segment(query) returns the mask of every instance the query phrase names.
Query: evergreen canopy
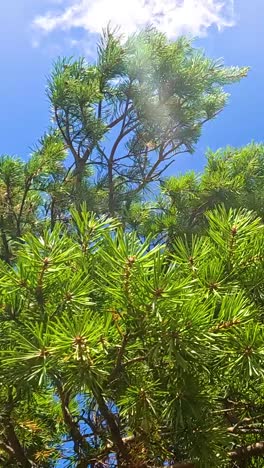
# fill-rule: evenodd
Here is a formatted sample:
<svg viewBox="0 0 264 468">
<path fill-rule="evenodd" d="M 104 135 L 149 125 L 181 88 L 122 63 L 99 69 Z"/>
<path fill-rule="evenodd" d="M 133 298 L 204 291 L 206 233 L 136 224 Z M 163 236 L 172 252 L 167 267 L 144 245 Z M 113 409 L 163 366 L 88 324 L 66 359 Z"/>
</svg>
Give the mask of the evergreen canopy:
<svg viewBox="0 0 264 468">
<path fill-rule="evenodd" d="M 131 37 L 125 42 L 109 29 L 102 35 L 96 63 L 61 59 L 55 65 L 47 87 L 55 125 L 41 140 L 27 162 L 4 154 L 0 160 L 0 462 L 2 467 L 33 468 L 68 467 L 91 468 L 113 467 L 148 468 L 263 468 L 264 440 L 263 329 L 264 262 L 263 185 L 263 145 L 253 144 L 241 149 L 231 148 L 208 153 L 208 162 L 202 175 L 191 173 L 165 179 L 164 172 L 179 153 L 193 150 L 204 123 L 213 118 L 222 110 L 227 98 L 222 87 L 246 75 L 247 68 L 226 68 L 193 48 L 185 37 L 169 43 L 164 35 L 150 29 Z M 146 202 L 143 190 L 154 181 L 159 182 L 161 191 Z"/>
<path fill-rule="evenodd" d="M 2 451 L 6 466 L 51 466 L 59 459 L 68 460 L 70 466 L 101 466 L 110 462 L 112 453 L 118 466 L 161 467 L 165 462 L 172 466 L 224 467 L 243 458 L 243 452 L 249 460 L 258 450 L 253 444 L 255 435 L 263 431 L 263 281 L 264 271 L 262 251 L 264 239 L 264 228 L 260 218 L 242 209 L 236 211 L 222 207 L 207 213 L 208 231 L 202 236 L 175 238 L 172 251 L 161 245 L 152 248 L 148 240 L 140 241 L 135 232 L 124 232 L 115 220 L 94 218 L 83 206 L 81 213 L 73 209 L 71 225 L 66 229 L 58 223 L 52 232 L 47 228 L 40 239 L 28 233 L 19 247 L 14 266 L 1 263 L 1 355 Z"/>
<path fill-rule="evenodd" d="M 174 42 L 169 42 L 165 35 L 154 29 L 148 29 L 128 38 L 125 43 L 114 30 L 106 29 L 103 34 L 97 50 L 97 61 L 92 65 L 83 60 L 59 59 L 55 65 L 49 81 L 48 94 L 51 103 L 54 122 L 73 158 L 77 180 L 79 186 L 87 166 L 93 168 L 96 182 L 105 192 L 107 210 L 112 214 L 126 201 L 130 200 L 150 183 L 159 179 L 161 175 L 173 162 L 177 154 L 193 151 L 204 123 L 216 117 L 223 108 L 228 97 L 222 86 L 236 82 L 247 74 L 248 68 L 224 67 L 221 61 L 209 59 L 199 50 L 193 48 L 190 40 L 183 36 Z"/>
</svg>

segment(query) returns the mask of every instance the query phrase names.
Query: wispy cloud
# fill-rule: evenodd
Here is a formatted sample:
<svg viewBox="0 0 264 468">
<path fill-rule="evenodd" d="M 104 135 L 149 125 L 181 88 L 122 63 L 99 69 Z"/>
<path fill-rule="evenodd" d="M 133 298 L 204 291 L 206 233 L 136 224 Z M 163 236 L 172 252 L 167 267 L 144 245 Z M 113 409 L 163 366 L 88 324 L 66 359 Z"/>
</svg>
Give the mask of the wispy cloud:
<svg viewBox="0 0 264 468">
<path fill-rule="evenodd" d="M 169 38 L 173 38 L 181 34 L 188 33 L 195 36 L 203 36 L 211 26 L 215 26 L 220 30 L 234 24 L 234 13 L 233 0 L 70 0 L 66 1 L 66 7 L 64 1 L 64 8 L 60 5 L 60 10 L 54 11 L 48 11 L 44 15 L 36 17 L 33 23 L 35 28 L 45 33 L 49 33 L 56 30 L 72 30 L 75 28 L 79 28 L 88 33 L 99 33 L 109 23 L 120 26 L 122 31 L 128 34 L 133 32 L 137 29 L 149 24 L 155 26 L 160 30 L 166 33 Z"/>
</svg>

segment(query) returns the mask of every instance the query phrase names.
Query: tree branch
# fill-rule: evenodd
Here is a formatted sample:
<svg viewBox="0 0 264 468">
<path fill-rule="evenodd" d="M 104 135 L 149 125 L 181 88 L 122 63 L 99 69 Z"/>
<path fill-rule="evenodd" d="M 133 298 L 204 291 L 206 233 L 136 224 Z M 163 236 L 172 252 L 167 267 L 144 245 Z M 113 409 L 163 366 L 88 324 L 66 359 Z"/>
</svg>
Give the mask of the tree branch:
<svg viewBox="0 0 264 468">
<path fill-rule="evenodd" d="M 264 427 L 246 426 L 248 427 L 238 427 L 238 428 L 231 426 L 233 427 L 228 427 L 227 430 L 229 433 L 238 434 L 264 434 Z"/>
<path fill-rule="evenodd" d="M 84 436 L 81 433 L 78 424 L 74 421 L 69 409 L 69 402 L 70 398 L 69 393 L 64 391 L 61 383 L 57 382 L 57 388 L 61 403 L 62 412 L 64 421 L 66 425 L 69 429 L 69 432 L 74 442 L 74 450 L 78 457 L 81 455 L 81 457 L 86 459 L 89 453 L 90 448 L 91 448 Z M 82 453 L 80 455 L 80 448 Z"/>
<path fill-rule="evenodd" d="M 138 362 L 142 362 L 146 360 L 146 356 L 139 356 L 134 358 L 133 358 L 127 361 L 122 364 L 122 367 L 126 367 L 130 365 L 134 365 L 133 364 Z"/>
<path fill-rule="evenodd" d="M 32 468 L 36 467 L 35 463 L 34 463 L 28 459 L 23 448 L 20 443 L 17 437 L 12 423 L 10 419 L 11 418 L 6 418 L 5 423 L 5 428 L 4 432 L 6 437 L 8 441 L 8 446 L 5 447 L 7 452 L 7 447 L 9 448 L 9 445 L 10 446 L 17 461 L 25 468 Z M 9 451 L 9 454 L 11 454 L 11 451 Z"/>
<path fill-rule="evenodd" d="M 137 128 L 139 124 L 139 122 L 136 122 L 135 124 L 123 131 L 123 127 L 122 127 L 120 132 L 113 145 L 112 148 L 109 158 L 109 160 L 113 161 L 115 153 L 117 149 L 119 144 L 125 136 L 126 136 L 131 132 Z"/>
<path fill-rule="evenodd" d="M 26 181 L 25 186 L 25 188 L 22 199 L 18 215 L 16 219 L 17 231 L 17 236 L 21 236 L 21 227 L 20 225 L 23 212 L 28 192 L 29 192 L 33 177 L 29 177 Z"/>
<path fill-rule="evenodd" d="M 11 459 L 16 457 L 13 449 L 12 448 L 8 443 L 8 442 L 4 436 L 2 441 L 0 441 L 0 449 L 4 451 L 9 455 Z"/>
<path fill-rule="evenodd" d="M 3 258 L 6 263 L 10 265 L 11 265 L 10 257 L 10 253 L 8 241 L 4 227 L 4 220 L 2 214 L 0 217 L 0 225 L 1 237 L 4 250 L 3 254 Z"/>
<path fill-rule="evenodd" d="M 109 124 L 108 125 L 108 129 L 111 129 L 123 120 L 126 116 L 128 112 L 132 110 L 133 107 L 132 104 L 130 108 L 128 108 L 129 103 L 129 99 L 127 99 L 126 104 L 125 110 L 123 114 L 117 118 Z"/>
<path fill-rule="evenodd" d="M 129 336 L 128 331 L 123 337 L 122 343 L 120 347 L 117 355 L 116 362 L 115 366 L 111 373 L 109 377 L 109 382 L 111 382 L 115 377 L 118 372 L 121 368 L 122 364 L 122 360 L 125 350 L 126 346 L 128 342 Z"/>
<path fill-rule="evenodd" d="M 109 428 L 112 438 L 114 444 L 118 452 L 121 454 L 124 461 L 128 463 L 127 466 L 131 466 L 129 464 L 130 458 L 129 451 L 125 444 L 123 440 L 115 417 L 110 410 L 109 410 L 101 391 L 98 385 L 94 392 L 94 395 L 98 404 L 99 409 L 107 424 Z"/>
<path fill-rule="evenodd" d="M 254 457 L 259 457 L 264 455 L 264 441 L 260 441 L 258 442 L 250 445 L 238 447 L 238 448 L 228 453 L 232 461 L 244 459 L 242 460 L 248 459 Z"/>
<path fill-rule="evenodd" d="M 74 157 L 75 161 L 78 161 L 79 157 L 78 154 L 73 146 L 72 142 L 69 135 L 67 136 L 63 130 L 59 120 L 59 117 L 57 111 L 58 111 L 56 107 L 54 110 L 55 114 L 55 119 L 59 129 L 64 139 L 71 151 Z"/>
</svg>

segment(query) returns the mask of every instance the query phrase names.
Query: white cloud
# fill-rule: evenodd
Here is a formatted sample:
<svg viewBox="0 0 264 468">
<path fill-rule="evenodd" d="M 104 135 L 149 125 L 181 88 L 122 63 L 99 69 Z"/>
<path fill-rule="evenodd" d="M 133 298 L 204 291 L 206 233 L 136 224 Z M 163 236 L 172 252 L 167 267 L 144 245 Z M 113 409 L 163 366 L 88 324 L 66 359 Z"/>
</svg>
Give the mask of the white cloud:
<svg viewBox="0 0 264 468">
<path fill-rule="evenodd" d="M 69 31 L 75 28 L 80 28 L 89 33 L 100 33 L 102 29 L 109 23 L 120 26 L 122 31 L 128 34 L 148 24 L 155 26 L 161 31 L 166 33 L 169 38 L 173 38 L 181 34 L 189 33 L 195 36 L 200 36 L 205 35 L 208 29 L 212 26 L 216 26 L 219 30 L 234 24 L 234 15 L 233 0 L 71 0 L 67 7 L 58 12 L 50 11 L 44 15 L 36 17 L 33 24 L 38 29 L 46 33 L 60 29 Z"/>
</svg>

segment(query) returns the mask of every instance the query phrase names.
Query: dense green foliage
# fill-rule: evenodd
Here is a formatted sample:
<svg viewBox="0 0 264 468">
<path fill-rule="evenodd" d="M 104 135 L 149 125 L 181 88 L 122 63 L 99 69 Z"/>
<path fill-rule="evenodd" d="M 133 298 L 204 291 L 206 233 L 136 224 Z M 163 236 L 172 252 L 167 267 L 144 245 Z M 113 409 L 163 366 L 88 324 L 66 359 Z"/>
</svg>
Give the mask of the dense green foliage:
<svg viewBox="0 0 264 468">
<path fill-rule="evenodd" d="M 48 92 L 55 126 L 59 131 L 73 158 L 79 189 L 85 168 L 92 167 L 94 171 L 96 184 L 104 194 L 106 199 L 106 208 L 112 215 L 150 183 L 159 179 L 161 175 L 172 163 L 177 153 L 192 152 L 205 122 L 212 119 L 223 109 L 228 97 L 222 87 L 237 81 L 247 74 L 247 68 L 224 67 L 221 62 L 209 59 L 200 51 L 192 47 L 191 41 L 183 37 L 174 42 L 168 42 L 166 35 L 150 29 L 131 37 L 124 43 L 116 33 L 110 30 L 105 31 L 98 46 L 98 56 L 95 64 L 88 64 L 82 59 L 78 61 L 60 59 L 55 65 L 49 83 Z"/>
<path fill-rule="evenodd" d="M 209 153 L 203 174 L 190 173 L 165 179 L 163 173 L 181 151 L 192 151 L 204 123 L 218 114 L 227 100 L 222 87 L 244 76 L 247 69 L 227 68 L 197 52 L 184 37 L 173 43 L 154 30 L 148 30 L 123 42 L 116 34 L 106 31 L 99 46 L 97 64 L 62 59 L 56 63 L 48 86 L 55 126 L 44 137 L 27 162 L 5 155 L 0 160 L 0 464 L 4 467 L 46 468 L 59 467 L 100 468 L 104 467 L 245 468 L 263 468 L 264 441 L 263 322 L 264 273 L 263 174 L 264 145 L 252 144 L 240 149 L 230 148 Z M 155 192 L 146 199 L 143 190 L 155 181 Z"/>
<path fill-rule="evenodd" d="M 42 466 L 52 466 L 52 460 L 66 456 L 69 450 L 59 439 L 65 432 L 74 443 L 70 466 L 96 466 L 95 461 L 105 462 L 111 451 L 118 453 L 119 463 L 125 466 L 161 466 L 166 461 L 173 463 L 190 460 L 195 467 L 228 466 L 228 458 L 239 459 L 239 450 L 231 449 L 239 444 L 248 445 L 255 440 L 255 433 L 264 430 L 260 417 L 263 411 L 263 289 L 264 267 L 262 251 L 264 239 L 264 227 L 260 219 L 246 211 L 220 208 L 207 213 L 208 229 L 204 236 L 175 238 L 174 246 L 169 252 L 162 244 L 151 249 L 149 240 L 141 242 L 134 232 L 126 232 L 113 220 L 96 219 L 83 208 L 81 212 L 73 211 L 71 225 L 66 229 L 58 223 L 52 233 L 47 229 L 39 240 L 32 234 L 24 235 L 24 243 L 18 247 L 15 266 L 1 265 L 1 396 L 3 407 L 3 424 L 11 424 L 25 447 L 28 459 L 33 459 Z M 3 440 L 9 437 L 3 425 Z M 16 451 L 13 456 L 25 466 L 21 460 Z"/>
<path fill-rule="evenodd" d="M 175 177 L 171 177 L 160 181 L 161 192 L 156 198 L 152 197 L 151 203 L 133 202 L 126 214 L 126 219 L 130 226 L 138 231 L 142 236 L 151 233 L 153 238 L 161 239 L 173 242 L 175 236 L 185 234 L 190 235 L 194 233 L 201 234 L 207 229 L 207 223 L 204 213 L 220 204 L 224 204 L 226 208 L 238 208 L 242 207 L 254 211 L 263 219 L 264 215 L 263 207 L 264 181 L 264 145 L 252 143 L 242 148 L 234 148 L 228 147 L 214 153 L 209 151 L 207 155 L 207 163 L 202 174 L 191 172 Z"/>
</svg>

